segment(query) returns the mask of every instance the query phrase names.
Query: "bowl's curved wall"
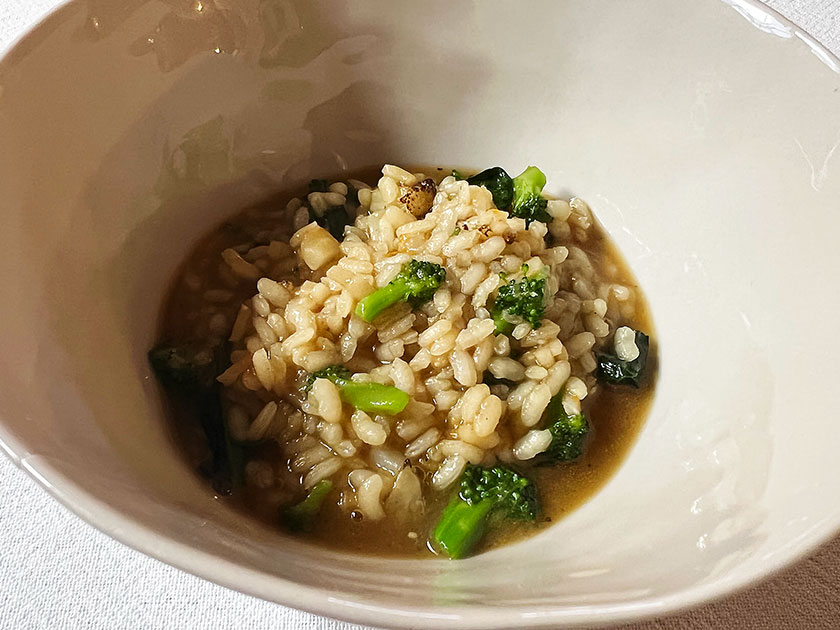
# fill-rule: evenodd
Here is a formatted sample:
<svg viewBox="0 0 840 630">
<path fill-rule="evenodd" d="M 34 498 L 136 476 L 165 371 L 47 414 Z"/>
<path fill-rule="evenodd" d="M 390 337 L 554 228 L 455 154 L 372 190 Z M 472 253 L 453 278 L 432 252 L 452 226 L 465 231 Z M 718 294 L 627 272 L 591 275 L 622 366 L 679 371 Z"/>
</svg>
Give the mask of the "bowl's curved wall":
<svg viewBox="0 0 840 630">
<path fill-rule="evenodd" d="M 405 3 L 343 3 L 294 0 L 167 2 L 87 0 L 63 7 L 0 63 L 0 198 L 4 202 L 0 235 L 0 332 L 4 353 L 0 366 L 0 436 L 15 457 L 85 517 L 122 540 L 186 569 L 276 601 L 372 623 L 409 626 L 420 613 L 426 626 L 491 627 L 627 618 L 715 594 L 760 575 L 827 535 L 840 524 L 840 483 L 831 321 L 840 301 L 833 288 L 840 262 L 837 241 L 840 176 L 831 160 L 840 139 L 840 79 L 811 57 L 806 47 L 761 33 L 712 0 L 675 7 L 666 0 L 637 3 Z M 363 559 L 314 549 L 242 520 L 210 497 L 169 441 L 145 361 L 166 282 L 194 241 L 218 220 L 247 203 L 314 174 L 385 162 L 542 166 L 551 181 L 588 200 L 629 260 L 651 302 L 659 336 L 661 373 L 652 416 L 620 473 L 592 501 L 537 538 L 459 563 Z"/>
</svg>

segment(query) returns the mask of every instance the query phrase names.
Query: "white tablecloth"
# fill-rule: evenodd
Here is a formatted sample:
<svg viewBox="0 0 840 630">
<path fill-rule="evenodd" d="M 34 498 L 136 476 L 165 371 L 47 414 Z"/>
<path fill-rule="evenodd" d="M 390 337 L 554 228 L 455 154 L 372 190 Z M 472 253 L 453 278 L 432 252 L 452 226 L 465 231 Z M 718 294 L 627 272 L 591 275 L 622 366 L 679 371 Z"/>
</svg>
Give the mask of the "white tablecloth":
<svg viewBox="0 0 840 630">
<path fill-rule="evenodd" d="M 7 459 L 0 456 L 0 628 L 57 630 L 62 628 L 119 629 L 192 629 L 269 628 L 276 630 L 360 630 L 359 626 L 328 620 L 241 595 L 179 571 L 118 544 L 69 513 Z M 724 628 L 741 628 L 746 630 L 840 628 L 840 597 L 836 594 L 840 579 L 840 539 L 781 576 L 737 597 L 672 618 L 633 626 L 634 630 Z M 767 0 L 770 4 L 836 52 L 840 54 L 840 0 Z M 0 0 L 0 50 L 57 5 L 56 0 Z"/>
</svg>

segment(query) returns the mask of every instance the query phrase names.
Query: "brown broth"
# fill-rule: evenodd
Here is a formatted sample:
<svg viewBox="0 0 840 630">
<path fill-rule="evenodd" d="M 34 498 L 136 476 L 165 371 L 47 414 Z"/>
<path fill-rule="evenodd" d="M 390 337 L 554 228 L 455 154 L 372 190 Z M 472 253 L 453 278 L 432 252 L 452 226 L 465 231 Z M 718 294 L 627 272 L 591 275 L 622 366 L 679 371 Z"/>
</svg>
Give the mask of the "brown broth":
<svg viewBox="0 0 840 630">
<path fill-rule="evenodd" d="M 612 264 L 609 274 L 612 281 L 637 290 L 635 314 L 621 323 L 650 334 L 651 346 L 645 381 L 639 389 L 600 385 L 583 401 L 583 409 L 590 423 L 590 435 L 586 451 L 578 460 L 553 466 L 518 465 L 537 485 L 542 512 L 537 522 L 532 524 L 513 523 L 504 528 L 491 529 L 475 552 L 480 552 L 524 538 L 564 517 L 594 495 L 616 471 L 634 443 L 651 404 L 656 376 L 656 345 L 648 306 L 629 268 L 597 222 L 590 231 L 590 239 L 580 247 L 596 259 L 608 259 Z M 326 502 L 312 531 L 298 535 L 321 545 L 352 552 L 390 556 L 431 556 L 427 541 L 436 520 L 451 495 L 451 491 L 426 494 L 426 511 L 421 523 L 402 525 L 390 519 L 374 522 L 352 519 L 334 502 Z M 254 233 L 271 225 L 261 225 L 258 213 L 246 210 L 227 221 L 201 240 L 177 272 L 162 310 L 159 339 L 172 343 L 187 343 L 206 340 L 209 335 L 206 319 L 194 292 L 181 290 L 186 276 L 205 277 L 215 275 L 222 249 L 253 239 Z M 167 396 L 173 437 L 196 471 L 207 457 L 208 451 L 195 411 L 176 397 Z M 235 492 L 233 496 L 218 498 L 241 512 L 245 518 L 258 518 L 281 532 L 278 505 L 288 501 L 290 496 L 280 489 L 267 501 L 267 491 L 246 487 Z M 240 303 L 256 292 L 255 285 L 240 287 L 223 286 L 211 287 L 231 290 L 235 296 L 221 310 L 231 322 Z M 272 443 L 249 448 L 249 455 L 279 456 L 279 449 Z M 378 178 L 378 168 L 353 173 L 353 178 L 372 183 Z M 263 204 L 259 208 L 283 207 L 291 195 L 279 195 Z M 427 169 L 424 171 L 441 173 L 445 169 Z"/>
</svg>

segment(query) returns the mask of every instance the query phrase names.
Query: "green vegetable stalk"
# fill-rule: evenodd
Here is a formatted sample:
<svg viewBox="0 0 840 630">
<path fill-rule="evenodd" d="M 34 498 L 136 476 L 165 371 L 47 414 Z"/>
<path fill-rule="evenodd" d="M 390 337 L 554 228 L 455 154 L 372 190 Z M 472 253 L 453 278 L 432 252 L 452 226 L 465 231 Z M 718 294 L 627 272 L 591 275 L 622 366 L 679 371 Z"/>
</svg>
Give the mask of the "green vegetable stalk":
<svg viewBox="0 0 840 630">
<path fill-rule="evenodd" d="M 416 305 L 421 304 L 431 299 L 438 288 L 446 280 L 446 271 L 442 266 L 430 262 L 415 260 L 411 260 L 403 266 L 400 272 L 390 283 L 364 298 L 358 303 L 355 311 L 357 315 L 367 322 L 373 322 L 381 313 L 394 304 L 401 302 L 410 302 Z"/>
<path fill-rule="evenodd" d="M 351 375 L 348 369 L 341 365 L 332 365 L 316 372 L 309 378 L 306 389 L 310 388 L 315 379 L 322 378 L 329 380 L 337 385 L 340 395 L 343 400 L 357 409 L 371 414 L 388 415 L 394 415 L 403 411 L 407 405 L 410 399 L 409 395 L 398 388 L 377 383 L 364 383 L 351 380 Z"/>
<path fill-rule="evenodd" d="M 509 468 L 498 466 L 487 468 L 468 465 L 460 479 L 459 492 L 445 508 L 432 533 L 431 543 L 437 551 L 451 558 L 462 558 L 469 554 L 483 536 L 490 521 L 497 517 L 504 520 L 534 521 L 539 509 L 535 487 L 529 479 Z"/>
<path fill-rule="evenodd" d="M 287 527 L 293 531 L 305 531 L 311 529 L 324 501 L 331 491 L 333 487 L 333 483 L 328 480 L 321 480 L 312 487 L 305 499 L 298 503 L 286 508 L 282 514 L 283 519 Z"/>
</svg>

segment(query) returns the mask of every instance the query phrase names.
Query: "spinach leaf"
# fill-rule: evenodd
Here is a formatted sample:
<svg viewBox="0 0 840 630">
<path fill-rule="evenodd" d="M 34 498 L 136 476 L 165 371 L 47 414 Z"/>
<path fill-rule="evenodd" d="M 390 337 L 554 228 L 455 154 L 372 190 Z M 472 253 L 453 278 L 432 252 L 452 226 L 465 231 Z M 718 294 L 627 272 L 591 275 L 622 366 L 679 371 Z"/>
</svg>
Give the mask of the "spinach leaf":
<svg viewBox="0 0 840 630">
<path fill-rule="evenodd" d="M 211 349 L 201 349 L 191 346 L 158 345 L 149 352 L 149 361 L 158 379 L 164 387 L 196 409 L 198 419 L 206 439 L 211 456 L 200 469 L 210 480 L 216 492 L 222 495 L 228 495 L 242 483 L 244 472 L 244 448 L 232 441 L 227 430 L 222 399 L 222 387 L 215 378 L 229 366 L 229 344 L 223 343 Z"/>
<path fill-rule="evenodd" d="M 632 361 L 624 361 L 613 355 L 605 353 L 598 353 L 596 357 L 598 365 L 596 375 L 598 379 L 611 384 L 624 384 L 638 388 L 644 373 L 647 361 L 649 349 L 649 336 L 639 331 L 635 332 L 635 343 L 639 350 L 639 356 Z"/>
</svg>

